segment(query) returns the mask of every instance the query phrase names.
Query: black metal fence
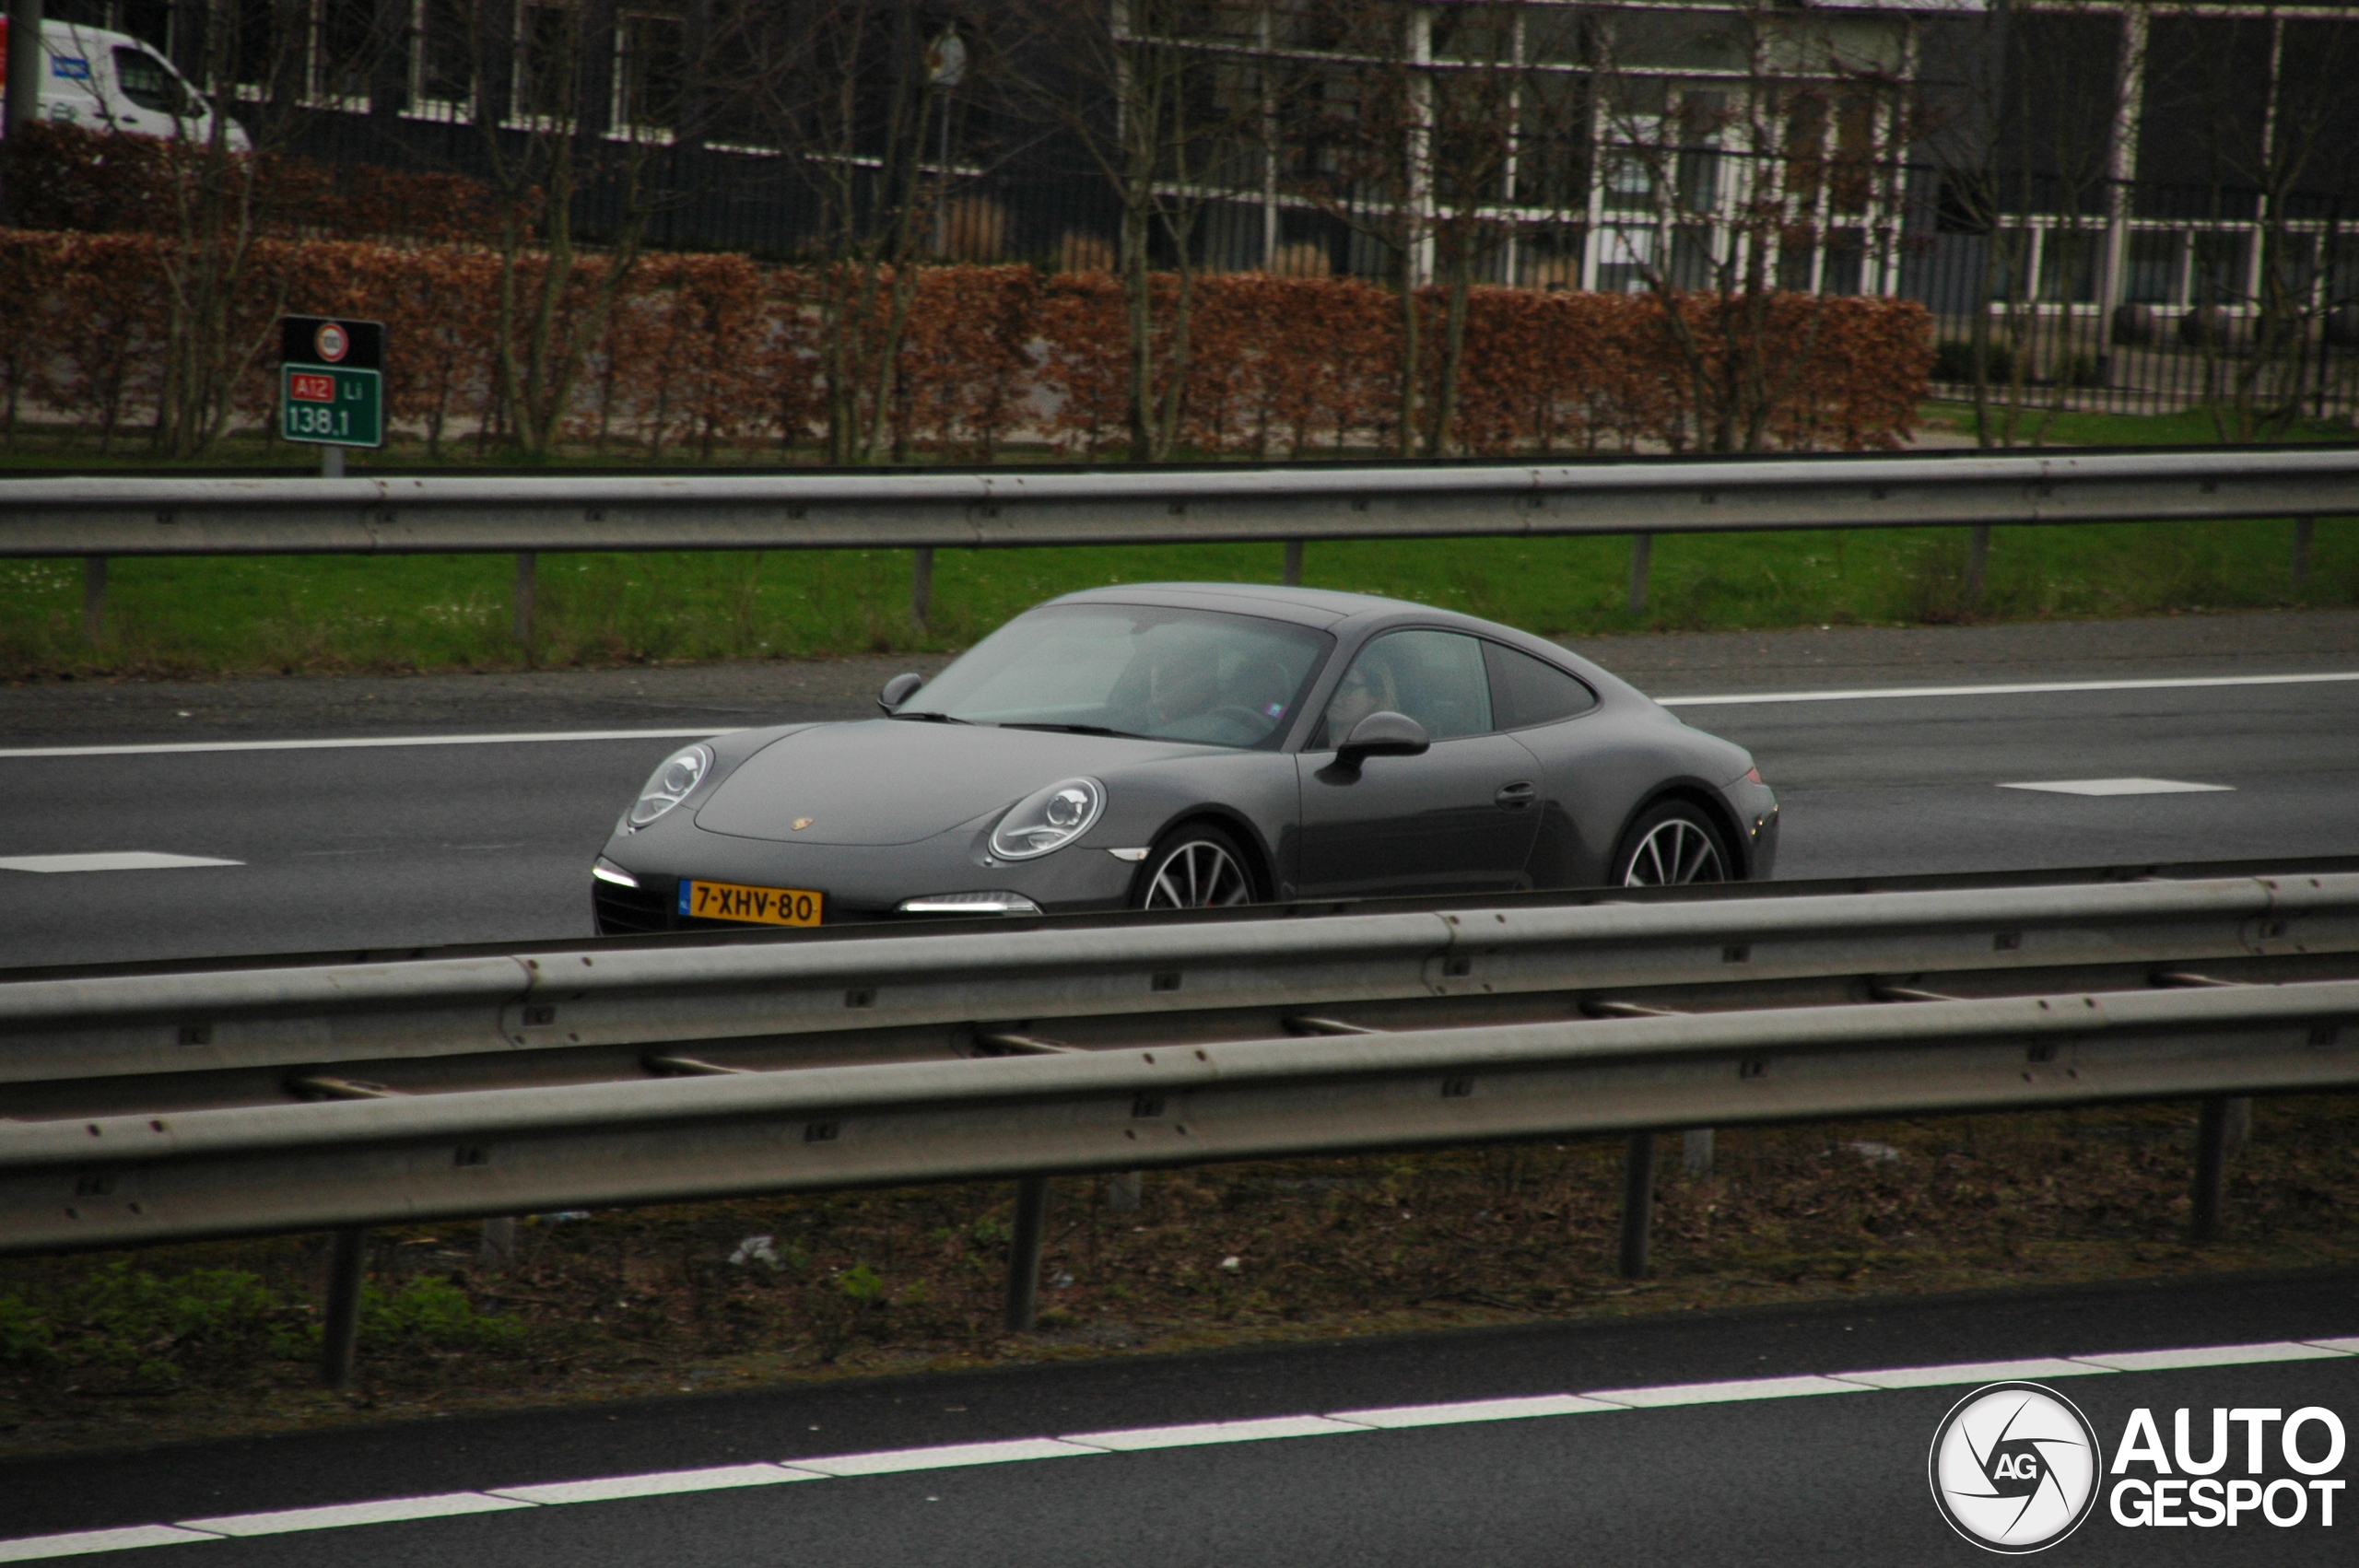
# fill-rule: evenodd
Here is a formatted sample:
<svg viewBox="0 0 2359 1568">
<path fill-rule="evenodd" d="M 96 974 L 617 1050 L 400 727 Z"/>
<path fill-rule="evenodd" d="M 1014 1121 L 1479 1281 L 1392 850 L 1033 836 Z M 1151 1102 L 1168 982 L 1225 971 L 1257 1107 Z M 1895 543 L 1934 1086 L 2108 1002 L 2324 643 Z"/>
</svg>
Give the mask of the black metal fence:
<svg viewBox="0 0 2359 1568">
<path fill-rule="evenodd" d="M 2213 413 L 2233 438 L 2279 435 L 2300 420 L 2349 422 L 2359 404 L 2359 227 L 2334 198 L 2145 181 L 2111 195 L 2099 186 L 2066 201 L 2029 194 L 2028 212 L 1977 221 L 1964 216 L 1940 170 L 1891 170 L 1888 211 L 1790 227 L 1776 237 L 1778 286 L 1829 295 L 1885 294 L 1921 301 L 1935 319 L 1934 395 L 1985 405 L 2022 434 L 2049 412 Z M 1109 269 L 1116 261 L 1121 210 L 1105 179 L 1089 170 L 1061 171 L 1037 158 L 1000 170 L 922 168 L 917 251 L 930 260 L 1028 263 L 1054 270 Z M 790 155 L 699 145 L 652 149 L 645 172 L 658 188 L 646 234 L 660 248 L 732 250 L 783 260 L 825 254 L 842 221 L 822 203 L 820 172 Z M 1637 290 L 1666 275 L 1674 287 L 1708 287 L 1730 237 L 1691 218 L 1667 228 L 1601 206 L 1591 219 L 1489 223 L 1480 280 L 1517 287 Z M 1300 197 L 1247 192 L 1199 205 L 1187 240 L 1193 262 L 1209 269 L 1396 280 L 1401 275 L 1401 229 L 1374 206 L 1358 212 Z M 476 125 L 415 116 L 307 111 L 291 149 L 316 159 L 488 176 L 492 151 Z M 619 182 L 585 181 L 576 219 L 593 236 L 619 221 Z M 500 130 L 513 158 L 526 132 Z"/>
</svg>

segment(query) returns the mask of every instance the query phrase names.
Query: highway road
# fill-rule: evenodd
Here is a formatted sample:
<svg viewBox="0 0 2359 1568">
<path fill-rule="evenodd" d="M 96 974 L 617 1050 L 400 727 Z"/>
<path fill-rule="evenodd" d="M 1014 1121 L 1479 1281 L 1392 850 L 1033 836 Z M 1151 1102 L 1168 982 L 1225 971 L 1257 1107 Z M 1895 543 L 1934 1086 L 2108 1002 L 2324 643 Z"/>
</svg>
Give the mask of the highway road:
<svg viewBox="0 0 2359 1568">
<path fill-rule="evenodd" d="M 2264 1453 L 2281 1514 L 2304 1491 L 2301 1524 L 2131 1529 L 2101 1509 L 2050 1561 L 2114 1564 L 2348 1563 L 2359 1500 L 2303 1489 L 2359 1469 L 2359 1277 L 2346 1273 L 1860 1303 L 1063 1364 L 409 1422 L 116 1455 L 0 1463 L 0 1563 L 79 1553 L 191 1564 L 729 1564 L 1318 1565 L 1983 1562 L 1932 1506 L 1925 1455 L 1942 1414 L 1975 1382 L 2035 1375 L 2076 1401 L 2111 1448 L 2138 1408 L 2154 1411 L 2166 1445 L 2180 1406 L 2207 1446 L 2210 1410 L 2333 1410 L 2353 1442 L 2315 1479 Z M 671 735 L 792 717 L 856 716 L 887 667 L 874 661 L 816 671 L 675 672 L 0 693 L 0 862 L 134 851 L 231 863 L 151 870 L 0 871 L 0 965 L 583 935 L 588 857 Z M 1783 872 L 1802 876 L 2359 851 L 2359 680 L 2278 680 L 2359 672 L 2359 619 L 2260 618 L 2223 627 L 1893 633 L 1617 642 L 1600 655 L 1658 694 L 1692 698 L 1679 712 L 1752 748 L 1787 803 Z M 2127 778 L 2186 786 L 2165 793 L 2091 794 L 2010 787 Z M 1925 1374 L 1926 1366 L 2060 1357 L 2074 1363 Z M 717 1469 L 727 1475 L 651 1482 L 650 1474 Z M 2258 1360 L 2218 1347 L 2275 1343 Z M 1200 1422 L 1273 1422 L 1209 1434 Z"/>
<path fill-rule="evenodd" d="M 588 935 L 588 864 L 619 811 L 679 736 L 764 720 L 866 715 L 872 670 L 845 666 L 833 679 L 722 700 L 708 695 L 556 710 L 560 722 L 522 722 L 515 701 L 454 699 L 389 728 L 467 743 L 392 744 L 387 720 L 323 708 L 157 733 L 151 711 L 110 729 L 85 709 L 69 735 L 18 732 L 0 752 L 0 967 Z M 1735 691 L 1698 684 L 1728 671 L 1637 670 L 1657 696 L 1709 700 L 1678 708 L 1684 719 L 1750 746 L 1785 805 L 1780 875 L 1800 878 L 2359 851 L 2359 680 L 2219 685 L 2359 671 L 2341 645 L 2306 655 L 2297 640 L 2257 676 L 2247 661 L 2174 656 L 2106 661 L 2104 689 L 1975 689 L 2053 684 L 2085 672 L 1983 658 L 1884 667 L 1838 698 L 1767 700 L 1830 687 L 1798 661 L 1782 689 L 1759 661 Z M 25 871 L 8 862 L 125 851 L 181 858 L 170 869 Z M 2011 787 L 2129 778 L 2183 787 L 2169 792 L 2085 795 Z M 1649 650 L 1625 646 L 1611 651 L 1644 667 Z M 551 741 L 552 730 L 605 738 Z"/>
<path fill-rule="evenodd" d="M 1926 1456 L 1943 1414 L 1977 1384 L 2034 1375 L 2084 1412 L 2104 1459 L 2117 1456 L 2137 1409 L 2152 1411 L 2172 1471 L 2175 1411 L 2190 1410 L 2199 1464 L 2211 1449 L 2212 1410 L 2270 1411 L 2257 1473 L 2283 1525 L 2248 1510 L 2232 1528 L 2128 1527 L 2112 1518 L 2111 1475 L 2095 1514 L 2047 1561 L 2085 1564 L 2348 1564 L 2359 1501 L 2308 1483 L 2350 1481 L 2359 1390 L 2359 1276 L 2337 1275 L 2133 1284 L 1556 1326 L 866 1381 L 511 1415 L 467 1417 L 0 1466 L 0 1561 L 51 1561 L 65 1550 L 158 1542 L 87 1560 L 250 1568 L 334 1561 L 349 1568 L 495 1562 L 519 1568 L 931 1564 L 1163 1568 L 1416 1568 L 1595 1563 L 1966 1564 L 1989 1560 L 1950 1531 L 1931 1501 Z M 1587 1393 L 1596 1407 L 1500 1420 L 1435 1405 Z M 2334 1412 L 2347 1441 L 2331 1464 L 2327 1423 L 2306 1422 L 2294 1469 L 2283 1452 L 2283 1419 L 2314 1405 Z M 2252 1473 L 2241 1422 L 2221 1480 Z M 651 1473 L 726 1468 L 727 1475 L 651 1482 Z M 1221 1434 L 1196 1423 L 1267 1422 Z"/>
</svg>

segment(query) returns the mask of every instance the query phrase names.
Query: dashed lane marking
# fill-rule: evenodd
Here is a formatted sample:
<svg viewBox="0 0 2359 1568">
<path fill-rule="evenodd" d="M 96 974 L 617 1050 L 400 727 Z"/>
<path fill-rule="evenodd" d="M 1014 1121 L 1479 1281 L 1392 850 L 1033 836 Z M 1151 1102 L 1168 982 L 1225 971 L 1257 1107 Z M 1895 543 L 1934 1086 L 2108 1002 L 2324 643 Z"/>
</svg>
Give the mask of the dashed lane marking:
<svg viewBox="0 0 2359 1568">
<path fill-rule="evenodd" d="M 2110 778 L 2082 779 L 1998 783 L 1997 788 L 2101 798 L 2178 793 L 2233 792 L 2232 786 L 2143 778 Z"/>
<path fill-rule="evenodd" d="M 145 851 L 102 851 L 95 852 L 0 858 L 0 871 L 37 873 L 55 873 L 243 866 L 241 860 Z"/>
</svg>

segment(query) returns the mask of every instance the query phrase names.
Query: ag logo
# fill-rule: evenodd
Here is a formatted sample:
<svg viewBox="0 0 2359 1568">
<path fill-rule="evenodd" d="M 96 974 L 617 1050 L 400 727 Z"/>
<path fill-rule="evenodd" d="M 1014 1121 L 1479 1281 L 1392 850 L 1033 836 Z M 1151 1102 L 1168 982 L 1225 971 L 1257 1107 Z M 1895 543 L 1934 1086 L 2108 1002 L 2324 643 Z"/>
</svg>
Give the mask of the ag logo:
<svg viewBox="0 0 2359 1568">
<path fill-rule="evenodd" d="M 2016 1555 L 2041 1550 L 2065 1539 L 2087 1517 L 2096 1502 L 2100 1453 L 2095 1430 L 2072 1403 L 2044 1387 L 2027 1383 L 2001 1383 L 1980 1387 L 1954 1407 L 1937 1429 L 1928 1462 L 1933 1497 L 1945 1520 L 1966 1539 L 1989 1550 Z"/>
</svg>

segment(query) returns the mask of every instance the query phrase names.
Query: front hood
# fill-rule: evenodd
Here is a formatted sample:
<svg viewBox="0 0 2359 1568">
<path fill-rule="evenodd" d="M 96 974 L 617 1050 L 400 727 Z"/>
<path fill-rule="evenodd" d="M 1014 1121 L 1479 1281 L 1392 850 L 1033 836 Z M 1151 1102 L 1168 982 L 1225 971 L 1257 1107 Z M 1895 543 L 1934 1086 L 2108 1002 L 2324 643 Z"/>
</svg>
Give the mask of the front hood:
<svg viewBox="0 0 2359 1568">
<path fill-rule="evenodd" d="M 783 737 L 745 760 L 722 781 L 694 817 L 699 829 L 720 834 L 769 840 L 848 846 L 899 845 L 922 840 L 1012 804 L 1036 790 L 1074 775 L 1097 775 L 1135 765 L 1227 750 L 1193 744 L 882 719 L 811 727 Z"/>
</svg>

